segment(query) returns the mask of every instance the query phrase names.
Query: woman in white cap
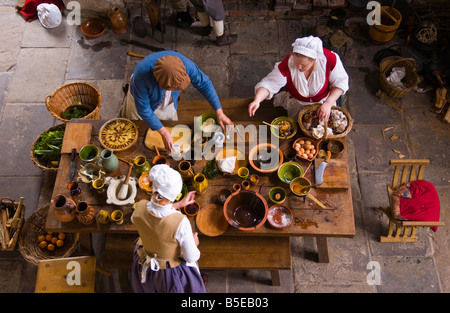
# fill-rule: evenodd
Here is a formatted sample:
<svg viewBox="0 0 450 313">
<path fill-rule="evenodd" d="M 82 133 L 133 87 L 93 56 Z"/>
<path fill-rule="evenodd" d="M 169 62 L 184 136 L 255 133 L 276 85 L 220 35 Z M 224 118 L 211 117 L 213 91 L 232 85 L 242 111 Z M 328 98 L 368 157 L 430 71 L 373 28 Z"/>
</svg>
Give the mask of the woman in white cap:
<svg viewBox="0 0 450 313">
<path fill-rule="evenodd" d="M 297 120 L 299 112 L 303 105 L 308 105 L 318 103 L 322 103 L 318 111 L 320 122 L 329 118 L 332 105 L 335 105 L 336 100 L 348 90 L 348 76 L 338 55 L 330 50 L 323 48 L 321 39 L 313 36 L 298 38 L 292 45 L 294 51 L 285 57 L 283 61 L 276 63 L 273 70 L 255 86 L 255 96 L 253 101 L 248 105 L 249 117 L 253 116 L 263 100 L 270 99 L 276 94 L 274 101 L 274 106 L 281 106 L 285 108 L 292 119 Z M 278 93 L 282 87 L 285 87 L 285 91 Z"/>
<path fill-rule="evenodd" d="M 178 172 L 164 164 L 165 165 L 155 165 L 148 174 L 153 186 L 153 194 L 150 200 L 143 200 L 139 201 L 131 219 L 138 229 L 139 239 L 134 249 L 131 279 L 134 292 L 168 293 L 173 292 L 178 293 L 189 292 L 187 293 L 206 292 L 203 281 L 196 263 L 200 257 L 200 252 L 197 247 L 198 243 L 198 234 L 192 232 L 189 220 L 175 208 L 174 201 L 182 189 L 182 178 Z M 193 203 L 195 195 L 192 191 L 186 198 L 176 204 L 179 206 L 184 206 Z"/>
</svg>

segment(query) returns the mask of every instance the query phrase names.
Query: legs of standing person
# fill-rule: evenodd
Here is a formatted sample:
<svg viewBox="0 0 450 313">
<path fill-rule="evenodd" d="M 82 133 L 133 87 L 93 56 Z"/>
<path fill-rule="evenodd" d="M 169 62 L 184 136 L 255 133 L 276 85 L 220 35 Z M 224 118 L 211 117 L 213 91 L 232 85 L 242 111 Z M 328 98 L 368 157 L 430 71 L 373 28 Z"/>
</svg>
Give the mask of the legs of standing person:
<svg viewBox="0 0 450 313">
<path fill-rule="evenodd" d="M 216 36 L 216 44 L 220 46 L 227 45 L 231 44 L 236 41 L 238 35 L 228 35 L 224 34 L 224 24 L 225 12 L 223 6 L 222 0 L 191 0 L 192 3 L 197 11 L 202 28 L 202 35 L 207 36 L 211 31 L 210 21 L 209 18 L 212 17 L 212 28 Z"/>
</svg>

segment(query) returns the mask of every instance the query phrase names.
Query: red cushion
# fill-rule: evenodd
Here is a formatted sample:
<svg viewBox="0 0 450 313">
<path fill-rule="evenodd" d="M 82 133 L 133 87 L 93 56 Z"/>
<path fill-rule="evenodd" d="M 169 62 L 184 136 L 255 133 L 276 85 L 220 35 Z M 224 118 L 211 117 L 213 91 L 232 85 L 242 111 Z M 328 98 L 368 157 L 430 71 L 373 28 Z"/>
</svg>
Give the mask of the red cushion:
<svg viewBox="0 0 450 313">
<path fill-rule="evenodd" d="M 410 185 L 411 199 L 400 197 L 400 214 L 402 218 L 410 220 L 423 221 L 439 221 L 440 215 L 440 203 L 438 194 L 433 184 L 424 180 L 412 181 Z M 432 227 L 433 231 L 437 231 L 437 226 Z"/>
</svg>

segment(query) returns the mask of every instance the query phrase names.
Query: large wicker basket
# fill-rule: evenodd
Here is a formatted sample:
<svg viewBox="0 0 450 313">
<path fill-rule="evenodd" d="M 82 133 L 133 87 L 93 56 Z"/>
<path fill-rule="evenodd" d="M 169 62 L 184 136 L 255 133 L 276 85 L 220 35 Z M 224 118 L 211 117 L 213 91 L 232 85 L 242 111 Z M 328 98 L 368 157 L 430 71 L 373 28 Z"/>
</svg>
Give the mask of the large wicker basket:
<svg viewBox="0 0 450 313">
<path fill-rule="evenodd" d="M 69 120 L 62 117 L 62 113 L 66 111 L 68 108 L 80 103 L 87 109 L 92 111 L 89 114 L 83 117 L 83 119 L 100 119 L 99 111 L 101 106 L 101 93 L 96 87 L 89 83 L 85 82 L 72 82 L 64 85 L 55 90 L 52 94 L 46 97 L 45 102 L 47 109 L 54 118 L 65 123 L 69 122 Z"/>
<path fill-rule="evenodd" d="M 65 130 L 66 124 L 58 124 L 47 129 L 39 135 L 37 137 L 31 146 L 30 157 L 34 165 L 39 168 L 43 170 L 50 171 L 56 171 L 59 169 L 57 168 L 53 168 L 47 167 L 40 163 L 38 159 L 36 157 L 34 153 L 34 147 L 42 135 L 43 134 L 49 131 L 64 130 Z"/>
<path fill-rule="evenodd" d="M 331 110 L 338 110 L 344 113 L 347 118 L 348 124 L 344 132 L 337 134 L 330 135 L 326 132 L 322 139 L 327 140 L 340 138 L 344 137 L 349 133 L 352 128 L 353 120 L 348 111 L 344 108 L 336 106 L 332 106 Z M 315 138 L 311 132 L 304 126 L 302 121 L 304 115 L 308 113 L 317 111 L 322 104 L 314 104 L 306 106 L 299 112 L 298 121 L 300 128 L 304 134 L 308 137 Z M 329 123 L 325 122 L 325 128 L 326 130 Z M 315 139 L 320 139 L 319 137 Z"/>
<path fill-rule="evenodd" d="M 45 226 L 48 213 L 50 208 L 50 204 L 47 204 L 35 211 L 26 221 L 23 227 L 19 240 L 19 250 L 20 252 L 27 262 L 38 265 L 39 261 L 47 259 L 52 259 L 69 257 L 77 248 L 79 240 L 79 233 L 66 233 L 65 242 L 63 246 L 51 251 L 41 248 L 37 239 L 39 235 L 46 234 Z"/>
<path fill-rule="evenodd" d="M 393 56 L 384 58 L 380 63 L 379 83 L 382 90 L 389 96 L 395 98 L 401 98 L 405 96 L 409 91 L 416 87 L 419 81 L 418 73 L 417 75 L 416 70 L 416 63 L 414 59 L 410 58 L 404 58 L 396 56 Z M 387 79 L 391 72 L 394 67 L 404 67 L 406 71 L 406 76 L 402 81 L 406 87 L 406 88 L 397 87 L 388 82 Z"/>
</svg>

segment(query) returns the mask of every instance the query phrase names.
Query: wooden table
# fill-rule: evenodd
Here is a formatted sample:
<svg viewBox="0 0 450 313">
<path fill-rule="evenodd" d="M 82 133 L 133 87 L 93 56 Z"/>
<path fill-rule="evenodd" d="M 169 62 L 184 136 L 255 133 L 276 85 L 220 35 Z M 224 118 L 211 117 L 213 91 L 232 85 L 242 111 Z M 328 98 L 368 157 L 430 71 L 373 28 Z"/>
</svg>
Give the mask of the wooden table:
<svg viewBox="0 0 450 313">
<path fill-rule="evenodd" d="M 268 223 L 257 229 L 250 231 L 242 231 L 230 226 L 224 234 L 216 237 L 201 236 L 199 248 L 203 254 L 198 264 L 203 268 L 234 268 L 263 269 L 271 271 L 274 284 L 279 284 L 278 270 L 291 268 L 290 237 L 307 236 L 316 238 L 319 262 L 329 262 L 327 237 L 353 237 L 355 233 L 354 217 L 346 148 L 338 157 L 346 167 L 348 189 L 330 189 L 322 190 L 315 188 L 310 192 L 331 210 L 320 210 L 317 204 L 307 198 L 300 198 L 290 195 L 284 204 L 290 208 L 294 215 L 294 222 L 288 227 L 281 230 L 272 228 Z M 88 233 L 137 233 L 136 227 L 129 221 L 132 213 L 131 205 L 120 207 L 106 204 L 106 193 L 98 194 L 89 185 L 81 183 L 83 200 L 94 207 L 97 212 L 101 209 L 112 211 L 119 208 L 124 211 L 124 222 L 121 226 L 111 223 L 105 225 L 95 222 L 90 225 L 83 225 L 76 220 L 68 223 L 62 223 L 56 220 L 52 214 L 48 215 L 46 226 L 48 231 L 54 231 Z M 263 120 L 270 122 L 273 118 L 286 114 L 266 103 L 262 105 L 256 117 L 249 121 L 247 108 L 250 99 L 231 99 L 222 101 L 225 113 L 238 125 L 261 124 Z M 193 127 L 194 116 L 211 110 L 206 101 L 185 101 L 180 103 L 178 122 L 165 122 L 166 127 L 181 124 Z M 202 206 L 211 203 L 217 203 L 217 192 L 224 188 L 231 189 L 232 184 L 241 181 L 239 177 L 219 175 L 216 179 L 209 181 L 209 188 L 204 194 L 196 196 L 196 201 Z M 136 144 L 128 150 L 114 153 L 119 157 L 130 160 L 142 154 L 151 160 L 157 153 L 144 146 L 144 137 L 148 127 L 143 121 L 135 121 L 139 128 L 139 138 Z M 69 177 L 70 154 L 63 154 L 55 183 L 52 197 L 58 194 L 70 196 L 67 188 Z M 265 185 L 260 194 L 271 204 L 267 194 L 272 186 L 282 186 L 289 191 L 289 185 L 281 182 L 275 172 L 268 176 L 260 176 L 260 181 L 252 190 L 258 191 L 261 184 Z M 75 123 L 92 123 L 93 127 L 91 143 L 100 146 L 97 136 L 100 128 L 106 120 L 79 120 Z M 128 166 L 121 161 L 118 170 L 110 175 L 115 176 L 125 175 Z M 201 172 L 207 161 L 203 160 L 195 162 L 194 169 L 196 173 Z M 136 201 L 150 197 L 138 188 Z M 313 174 L 314 166 L 304 175 L 314 184 Z M 282 143 L 281 150 L 290 145 L 297 136 Z M 175 169 L 178 162 L 169 157 L 169 164 Z M 83 163 L 77 156 L 76 169 L 78 170 Z M 305 171 L 309 164 L 307 161 L 299 163 Z M 240 140 L 236 134 L 234 140 Z M 250 173 L 254 171 L 248 166 Z"/>
</svg>

